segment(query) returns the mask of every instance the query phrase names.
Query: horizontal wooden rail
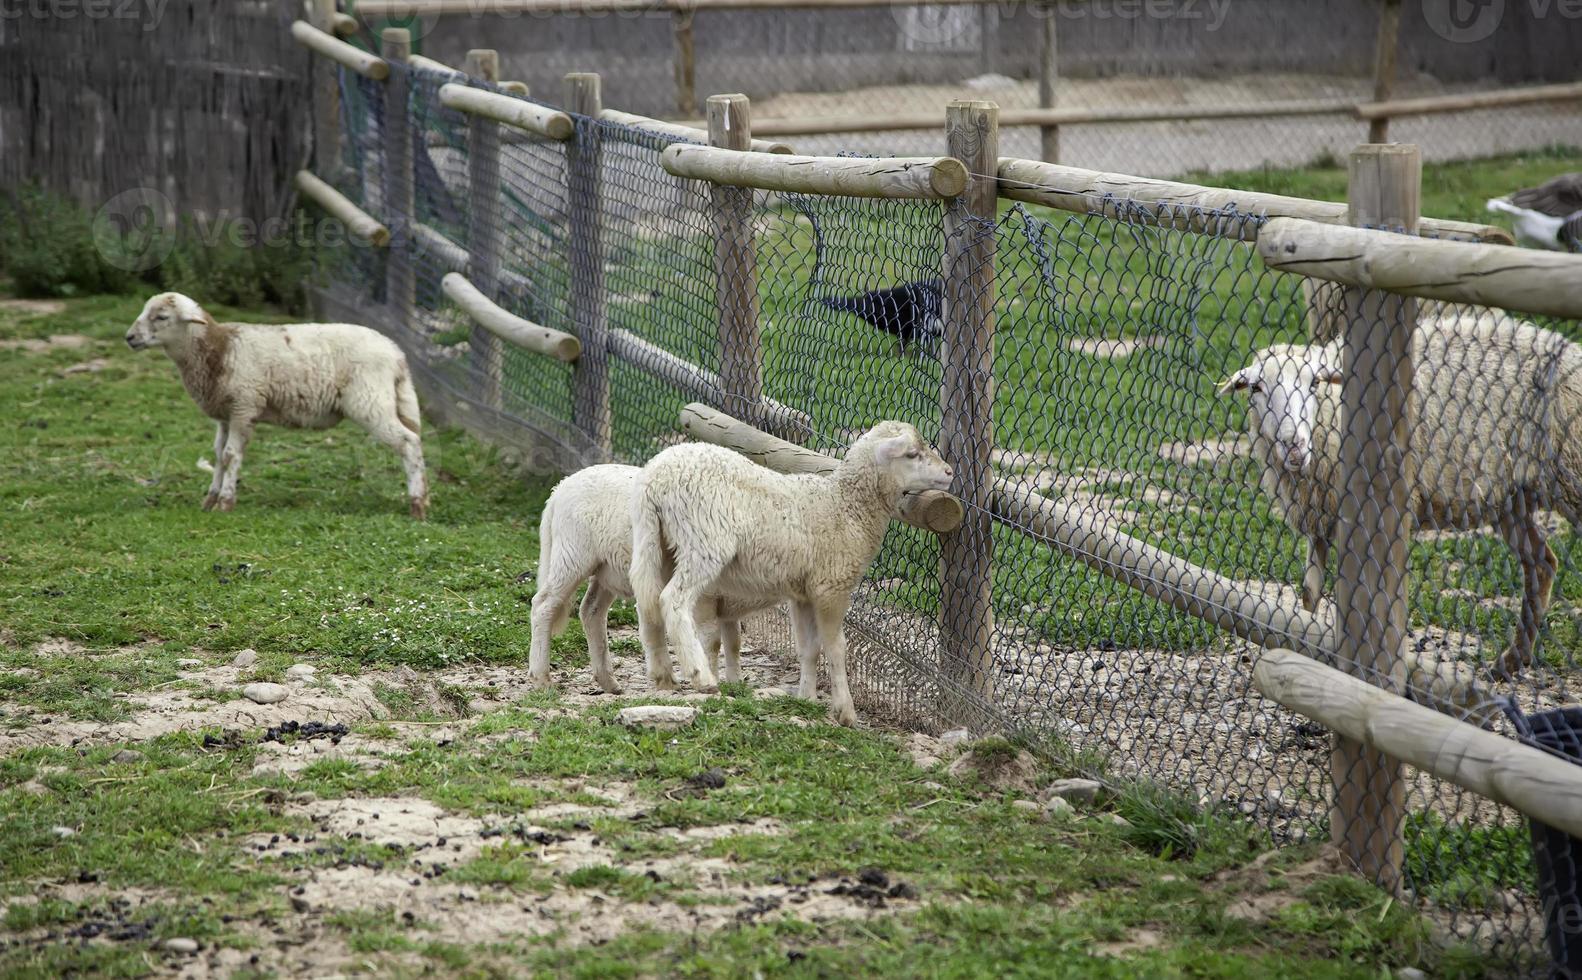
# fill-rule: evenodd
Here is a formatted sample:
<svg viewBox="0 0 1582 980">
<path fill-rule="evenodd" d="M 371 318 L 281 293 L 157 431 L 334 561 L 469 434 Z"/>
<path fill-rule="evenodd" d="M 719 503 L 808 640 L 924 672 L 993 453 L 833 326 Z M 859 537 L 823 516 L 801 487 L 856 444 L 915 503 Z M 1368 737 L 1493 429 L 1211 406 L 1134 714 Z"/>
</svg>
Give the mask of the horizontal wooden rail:
<svg viewBox="0 0 1582 980">
<path fill-rule="evenodd" d="M 334 188 L 307 170 L 299 170 L 294 177 L 294 183 L 299 192 L 317 204 L 330 215 L 340 221 L 355 235 L 376 246 L 388 245 L 391 235 L 386 226 L 364 211 Z"/>
<path fill-rule="evenodd" d="M 723 184 L 785 192 L 879 198 L 936 199 L 957 197 L 967 187 L 967 167 L 952 157 L 902 158 L 857 158 L 801 156 L 757 153 L 678 143 L 664 149 L 660 164 L 672 175 Z"/>
<path fill-rule="evenodd" d="M 1269 268 L 1368 289 L 1378 289 L 1430 299 L 1504 308 L 1527 313 L 1582 319 L 1582 256 L 1500 245 L 1443 241 L 1369 229 L 1324 224 L 1292 218 L 1282 218 L 1267 222 L 1258 240 L 1258 253 Z"/>
<path fill-rule="evenodd" d="M 301 20 L 295 20 L 291 26 L 292 37 L 300 44 L 310 50 L 373 80 L 382 81 L 389 77 L 389 65 L 384 59 L 354 46 Z"/>
<path fill-rule="evenodd" d="M 554 140 L 567 140 L 573 135 L 575 128 L 571 117 L 565 113 L 509 96 L 470 87 L 456 83 L 446 83 L 439 88 L 440 102 L 449 108 L 492 119 Z"/>
<path fill-rule="evenodd" d="M 1270 217 L 1291 217 L 1338 225 L 1347 224 L 1347 205 L 1342 202 L 1325 202 L 1272 194 L 1145 178 L 1012 158 L 999 159 L 999 192 L 1002 197 L 1082 214 L 1095 213 L 1115 217 L 1124 203 L 1179 206 L 1190 209 L 1227 210 Z M 1425 234 L 1484 242 L 1515 243 L 1509 232 L 1497 226 L 1422 217 L 1419 229 Z M 1260 237 L 1256 223 L 1242 221 L 1220 229 L 1222 218 L 1185 211 L 1164 215 L 1167 225 L 1183 230 L 1236 235 L 1249 242 Z"/>
<path fill-rule="evenodd" d="M 495 84 L 503 94 L 524 98 L 529 97 L 531 93 L 530 86 L 525 81 L 511 80 L 504 80 Z"/>
<path fill-rule="evenodd" d="M 696 439 L 735 450 L 760 465 L 784 473 L 829 474 L 838 467 L 840 460 L 777 438 L 727 414 L 697 403 L 684 406 L 680 418 L 681 428 Z M 937 533 L 948 533 L 960 527 L 964 517 L 964 509 L 959 499 L 944 491 L 931 490 L 903 496 L 899 517 L 905 523 Z"/>
<path fill-rule="evenodd" d="M 609 352 L 624 362 L 656 377 L 695 397 L 715 401 L 722 397 L 723 383 L 717 374 L 622 329 L 610 329 L 608 337 Z M 766 397 L 760 400 L 759 408 L 777 434 L 783 437 L 806 440 L 812 433 L 812 421 L 809 414 Z"/>
<path fill-rule="evenodd" d="M 1135 107 L 1113 107 L 1000 109 L 1000 126 L 1035 126 L 1093 124 L 1114 124 L 1250 118 L 1276 118 L 1318 115 L 1355 116 L 1357 104 L 1350 100 L 1325 99 L 1222 106 L 1170 105 Z M 754 120 L 754 132 L 780 136 L 935 129 L 940 127 L 939 113 L 901 113 L 875 116 L 851 115 L 767 118 Z"/>
<path fill-rule="evenodd" d="M 1322 661 L 1334 660 L 1335 640 L 1332 611 L 1323 616 L 1303 610 L 1290 601 L 1251 591 L 1246 584 L 1198 565 L 1111 527 L 1113 519 L 1040 495 L 1001 479 L 994 488 L 992 499 L 996 519 L 1059 550 L 1117 581 L 1190 615 L 1226 629 L 1254 643 L 1266 646 L 1294 646 L 1301 654 Z M 1470 714 L 1482 722 L 1493 704 L 1468 666 L 1439 660 L 1430 652 L 1402 650 L 1413 696 L 1439 711 L 1455 715 Z"/>
<path fill-rule="evenodd" d="M 1357 116 L 1367 120 L 1505 107 L 1545 102 L 1582 100 L 1582 82 L 1575 82 L 1483 92 L 1464 93 L 1367 103 L 1357 106 Z"/>
<path fill-rule="evenodd" d="M 501 339 L 528 350 L 564 362 L 574 362 L 581 354 L 581 343 L 576 337 L 529 321 L 508 312 L 490 300 L 462 275 L 451 271 L 442 278 L 441 287 L 444 294 L 474 321 Z"/>
<path fill-rule="evenodd" d="M 465 276 L 470 273 L 471 255 L 469 251 L 427 224 L 413 223 L 411 228 L 418 255 L 431 256 L 448 271 L 461 273 Z M 523 275 L 511 268 L 495 270 L 500 282 L 509 289 L 526 294 L 533 293 L 530 281 Z"/>
<path fill-rule="evenodd" d="M 1542 750 L 1450 718 L 1290 650 L 1274 649 L 1263 651 L 1253 669 L 1253 684 L 1266 696 L 1344 736 L 1396 758 L 1423 771 L 1514 809 L 1575 837 L 1582 837 L 1582 767 Z"/>
<path fill-rule="evenodd" d="M 335 36 L 342 38 L 355 36 L 361 28 L 361 24 L 356 18 L 349 14 L 337 11 L 332 18 L 332 31 Z"/>
<path fill-rule="evenodd" d="M 447 74 L 464 79 L 468 77 L 466 73 L 436 60 L 420 55 L 411 55 L 408 59 L 409 68 L 425 70 L 431 72 Z"/>
<path fill-rule="evenodd" d="M 611 109 L 603 109 L 598 116 L 601 120 L 653 132 L 657 134 L 705 144 L 709 141 L 707 129 L 678 123 L 662 121 L 639 115 Z M 781 154 L 790 154 L 793 150 L 787 143 L 753 138 L 751 149 L 755 152 Z"/>
</svg>

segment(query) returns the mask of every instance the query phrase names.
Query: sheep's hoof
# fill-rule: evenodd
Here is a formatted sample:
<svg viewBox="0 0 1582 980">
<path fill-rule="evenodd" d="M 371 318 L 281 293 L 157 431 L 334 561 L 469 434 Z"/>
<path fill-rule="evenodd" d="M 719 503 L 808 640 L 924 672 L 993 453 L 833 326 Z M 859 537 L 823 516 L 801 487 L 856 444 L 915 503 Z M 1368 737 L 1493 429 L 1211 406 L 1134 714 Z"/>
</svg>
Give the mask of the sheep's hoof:
<svg viewBox="0 0 1582 980">
<path fill-rule="evenodd" d="M 411 517 L 417 520 L 426 520 L 428 501 L 425 499 L 412 499 L 410 502 L 410 513 Z"/>
<path fill-rule="evenodd" d="M 717 681 L 712 674 L 706 674 L 700 672 L 692 674 L 691 685 L 695 691 L 710 694 L 717 693 L 719 689 Z"/>
<path fill-rule="evenodd" d="M 215 509 L 221 512 L 229 512 L 233 510 L 235 505 L 235 497 L 220 497 L 217 502 Z"/>
<path fill-rule="evenodd" d="M 656 676 L 651 678 L 652 687 L 657 690 L 672 691 L 677 688 L 677 683 L 673 676 L 667 675 Z"/>
<path fill-rule="evenodd" d="M 852 706 L 848 705 L 838 709 L 832 709 L 831 714 L 831 718 L 835 723 L 843 726 L 855 728 L 857 725 L 857 714 Z"/>
<path fill-rule="evenodd" d="M 804 700 L 813 701 L 817 701 L 817 690 L 816 684 L 805 687 L 799 686 L 796 691 L 796 697 Z"/>
<path fill-rule="evenodd" d="M 546 690 L 554 688 L 554 683 L 551 676 L 547 673 L 543 675 L 529 675 L 528 682 L 529 687 L 536 690 Z"/>
<path fill-rule="evenodd" d="M 624 693 L 622 688 L 611 678 L 595 678 L 596 682 L 605 694 L 614 695 L 619 695 Z"/>
<path fill-rule="evenodd" d="M 214 509 L 218 500 L 218 494 L 214 493 L 205 494 L 200 508 L 204 511 L 210 511 Z"/>
<path fill-rule="evenodd" d="M 1528 658 L 1521 656 L 1513 649 L 1508 649 L 1493 663 L 1486 668 L 1486 675 L 1491 681 L 1504 682 L 1514 681 L 1522 670 L 1528 663 Z"/>
</svg>

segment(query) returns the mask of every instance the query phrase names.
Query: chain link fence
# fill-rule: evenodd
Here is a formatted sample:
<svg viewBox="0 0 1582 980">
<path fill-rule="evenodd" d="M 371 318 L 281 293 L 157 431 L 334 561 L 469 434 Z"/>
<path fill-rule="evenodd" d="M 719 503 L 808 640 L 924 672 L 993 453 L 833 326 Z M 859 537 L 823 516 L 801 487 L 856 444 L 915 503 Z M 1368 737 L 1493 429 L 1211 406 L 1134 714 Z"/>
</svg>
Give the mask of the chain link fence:
<svg viewBox="0 0 1582 980">
<path fill-rule="evenodd" d="M 1514 971 L 1543 971 L 1558 915 L 1580 909 L 1576 894 L 1542 896 L 1522 814 L 1410 766 L 1389 789 L 1389 765 L 1273 699 L 1254 679 L 1284 646 L 1510 738 L 1534 743 L 1529 717 L 1577 701 L 1582 642 L 1577 530 L 1582 510 L 1582 324 L 1355 290 L 1343 297 L 1267 267 L 1251 246 L 1267 219 L 1251 213 L 1106 199 L 1089 215 L 1014 204 L 990 221 L 962 217 L 959 203 L 751 191 L 752 278 L 716 263 L 720 202 L 711 185 L 670 175 L 660 155 L 679 136 L 572 113 L 566 141 L 480 124 L 443 104 L 442 85 L 494 86 L 392 61 L 385 83 L 342 72 L 340 192 L 392 227 L 391 246 L 328 253 L 326 303 L 395 334 L 428 385 L 426 411 L 463 423 L 561 473 L 606 458 L 638 464 L 683 438 L 677 418 L 689 402 L 704 401 L 738 417 L 783 413 L 805 446 L 834 456 L 877 420 L 903 418 L 933 440 L 970 392 L 948 387 L 944 305 L 978 299 L 940 281 L 955 235 L 992 245 L 992 433 L 984 498 L 966 500 L 968 527 L 986 527 L 991 559 L 987 657 L 963 662 L 956 611 L 941 582 L 941 536 L 894 521 L 848 616 L 859 706 L 932 730 L 957 723 L 1018 732 L 1115 783 L 1138 778 L 1187 792 L 1200 807 L 1245 816 L 1279 845 L 1329 840 L 1338 794 L 1395 807 L 1405 832 L 1398 841 L 1362 841 L 1362 850 L 1395 850 L 1403 894 L 1433 925 L 1438 942 L 1495 951 Z M 502 341 L 457 307 L 445 277 L 458 271 L 487 286 L 487 300 L 520 319 L 579 339 L 582 353 L 569 364 Z M 746 404 L 722 386 L 721 303 L 750 289 L 762 348 L 762 399 Z M 384 107 L 392 92 L 410 124 L 412 211 L 399 211 L 403 135 Z M 783 613 L 770 613 L 749 630 L 757 643 L 790 655 L 795 643 Z M 1411 337 L 1416 396 L 1405 397 L 1394 338 Z M 1371 406 L 1393 406 L 1407 441 L 1381 440 Z M 1373 649 L 1403 648 L 1402 665 L 1372 663 Z M 1389 586 L 1395 569 L 1407 573 L 1396 605 Z M 1331 545 L 1327 564 L 1309 561 L 1315 543 Z M 497 175 L 476 158 L 497 151 Z M 1417 523 L 1402 554 L 1401 525 Z"/>
<path fill-rule="evenodd" d="M 1160 177 L 1270 166 L 1298 167 L 1343 156 L 1370 131 L 1349 106 L 1373 101 L 1449 96 L 1578 80 L 1573 53 L 1582 41 L 1582 21 L 1558 4 L 1465 4 L 1452 0 L 1397 4 L 1374 0 L 1264 0 L 1254 3 L 1213 0 L 1064 0 L 1048 3 L 982 3 L 811 9 L 584 10 L 581 2 L 493 6 L 481 1 L 465 13 L 425 14 L 423 2 L 402 4 L 421 13 L 392 21 L 376 0 L 360 0 L 351 7 L 371 31 L 392 23 L 415 30 L 426 54 L 456 65 L 471 47 L 500 48 L 507 77 L 522 78 L 538 92 L 556 92 L 561 74 L 595 68 L 605 75 L 609 103 L 657 118 L 697 119 L 708 93 L 741 92 L 753 98 L 756 118 L 785 127 L 764 134 L 793 135 L 801 152 L 932 153 L 939 144 L 931 119 L 943 102 L 960 98 L 992 99 L 1008 113 L 1045 107 L 1088 116 L 1060 126 L 1052 147 L 1037 126 L 1007 127 L 1001 137 L 1005 154 L 1095 169 Z M 1392 138 L 1420 144 L 1438 161 L 1576 144 L 1582 107 L 1574 92 L 1569 100 L 1401 117 L 1389 124 Z M 1396 39 L 1382 89 L 1377 62 L 1381 28 L 1393 16 Z M 1290 111 L 1249 118 L 1215 118 L 1216 113 L 1280 105 Z M 924 119 L 915 129 L 884 131 L 906 117 Z M 1149 110 L 1147 121 L 1126 121 L 1127 115 Z"/>
</svg>

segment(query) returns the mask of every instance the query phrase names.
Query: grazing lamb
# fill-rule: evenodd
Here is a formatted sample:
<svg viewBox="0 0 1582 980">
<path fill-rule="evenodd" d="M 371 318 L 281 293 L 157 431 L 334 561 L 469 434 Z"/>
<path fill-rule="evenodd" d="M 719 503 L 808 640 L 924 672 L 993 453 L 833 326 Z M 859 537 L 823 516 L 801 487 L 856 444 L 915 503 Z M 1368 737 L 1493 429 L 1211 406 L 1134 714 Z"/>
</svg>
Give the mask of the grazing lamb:
<svg viewBox="0 0 1582 980">
<path fill-rule="evenodd" d="M 937 351 L 942 333 L 942 280 L 928 279 L 879 290 L 875 290 L 853 297 L 824 298 L 821 303 L 833 311 L 853 313 L 875 328 L 898 338 L 898 353 L 905 353 L 908 345 L 922 345 L 926 351 Z"/>
<path fill-rule="evenodd" d="M 420 433 L 419 405 L 404 355 L 393 342 L 369 328 L 348 324 L 301 324 L 275 325 L 218 323 L 192 299 L 173 291 L 152 297 L 125 337 L 134 351 L 160 345 L 178 367 L 182 382 L 200 409 L 217 423 L 214 474 L 202 508 L 232 510 L 242 458 L 256 422 L 323 430 L 349 417 L 402 456 L 407 478 L 407 491 L 412 517 L 425 518 L 428 500 Z"/>
<path fill-rule="evenodd" d="M 843 621 L 854 589 L 877 552 L 904 492 L 949 488 L 953 471 L 909 424 L 887 420 L 857 439 L 833 473 L 786 475 L 765 469 L 728 449 L 702 444 L 677 445 L 660 453 L 645 466 L 632 496 L 633 556 L 631 574 L 645 646 L 653 642 L 659 622 L 673 642 L 684 673 L 697 689 L 713 690 L 716 681 L 697 639 L 693 611 L 699 597 L 712 592 L 754 604 L 788 599 L 800 605 L 804 615 L 798 631 L 804 695 L 821 646 L 829 657 L 833 715 L 842 725 L 857 721 L 847 682 Z M 665 575 L 666 552 L 673 554 L 673 570 Z"/>
<path fill-rule="evenodd" d="M 1421 320 L 1413 335 L 1414 391 L 1407 408 L 1411 444 L 1406 470 L 1414 475 L 1409 501 L 1411 517 L 1419 527 L 1460 530 L 1494 526 L 1522 564 L 1524 591 L 1520 622 L 1512 643 L 1491 671 L 1497 677 L 1510 677 L 1530 662 L 1558 564 L 1539 527 L 1538 510 L 1553 507 L 1574 526 L 1582 525 L 1582 347 L 1536 325 L 1486 314 L 1441 315 Z M 1266 348 L 1220 387 L 1221 394 L 1245 389 L 1251 398 L 1247 419 L 1256 457 L 1263 462 L 1261 484 L 1286 522 L 1310 541 L 1301 599 L 1308 611 L 1316 608 L 1339 512 L 1342 351 L 1339 341 L 1323 346 L 1284 344 Z"/>
<path fill-rule="evenodd" d="M 579 615 L 587 636 L 589 656 L 597 683 L 607 693 L 621 693 L 611 672 L 606 615 L 615 598 L 633 596 L 628 574 L 632 553 L 630 501 L 640 468 L 616 463 L 586 467 L 559 482 L 546 503 L 540 523 L 540 552 L 537 589 L 532 604 L 529 673 L 534 686 L 549 687 L 550 640 L 564 629 L 570 617 L 571 597 L 578 585 L 588 583 Z M 774 603 L 745 603 L 706 596 L 697 603 L 697 618 L 707 625 L 712 666 L 723 647 L 726 682 L 740 681 L 740 619 Z M 649 678 L 657 689 L 674 689 L 675 685 L 661 625 L 654 642 L 645 645 Z"/>
</svg>

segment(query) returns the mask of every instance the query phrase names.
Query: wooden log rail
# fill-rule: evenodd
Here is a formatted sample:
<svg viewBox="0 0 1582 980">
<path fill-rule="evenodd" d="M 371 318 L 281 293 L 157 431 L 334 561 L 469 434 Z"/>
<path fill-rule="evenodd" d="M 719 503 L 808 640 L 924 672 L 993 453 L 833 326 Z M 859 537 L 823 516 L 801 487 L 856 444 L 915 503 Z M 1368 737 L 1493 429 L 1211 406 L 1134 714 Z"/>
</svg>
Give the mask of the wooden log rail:
<svg viewBox="0 0 1582 980">
<path fill-rule="evenodd" d="M 875 159 L 767 154 L 677 143 L 664 149 L 660 163 L 669 174 L 730 186 L 749 187 L 784 192 L 877 198 L 934 199 L 954 198 L 962 193 L 967 183 L 967 169 L 962 162 L 950 157 L 886 158 Z"/>
<path fill-rule="evenodd" d="M 1181 207 L 1179 213 L 1163 215 L 1168 227 L 1191 232 L 1236 235 L 1247 241 L 1257 240 L 1261 234 L 1255 222 L 1235 222 L 1221 229 L 1222 218 L 1198 210 L 1219 211 L 1234 208 L 1238 213 L 1305 219 L 1330 225 L 1345 225 L 1348 220 L 1348 205 L 1342 202 L 1324 202 L 1272 194 L 1153 179 L 1012 158 L 1000 158 L 998 172 L 1001 197 L 1078 213 L 1117 217 L 1124 203 Z M 1511 234 L 1498 226 L 1422 217 L 1420 232 L 1446 238 L 1514 244 Z"/>
<path fill-rule="evenodd" d="M 1036 494 L 1002 478 L 995 485 L 992 499 L 995 518 L 1022 533 L 1038 539 L 1131 588 L 1263 646 L 1294 646 L 1302 655 L 1324 662 L 1333 661 L 1337 638 L 1332 616 L 1320 616 L 1269 595 L 1255 593 L 1242 583 L 1108 526 L 1108 522 L 1072 505 Z M 1486 720 L 1488 713 L 1498 710 L 1470 667 L 1406 649 L 1407 683 L 1415 700 L 1448 714 Z"/>
<path fill-rule="evenodd" d="M 1440 714 L 1289 649 L 1263 650 L 1253 669 L 1253 685 L 1263 694 L 1298 713 L 1319 722 L 1339 734 L 1498 803 L 1502 803 L 1574 837 L 1582 838 L 1582 767 L 1536 748 Z"/>
<path fill-rule="evenodd" d="M 452 272 L 445 275 L 441 281 L 442 292 L 475 322 L 496 336 L 524 349 L 567 363 L 575 361 L 581 354 L 581 343 L 576 337 L 523 319 L 496 305 L 462 275 Z"/>
<path fill-rule="evenodd" d="M 467 86 L 459 83 L 446 83 L 439 88 L 440 103 L 449 108 L 495 120 L 550 139 L 566 140 L 576 131 L 571 117 L 566 113 L 513 97 Z"/>
<path fill-rule="evenodd" d="M 1505 107 L 1546 102 L 1582 100 L 1582 82 L 1525 87 L 1485 92 L 1475 92 L 1365 103 L 1356 107 L 1357 116 L 1366 120 L 1412 116 Z"/>
<path fill-rule="evenodd" d="M 1279 218 L 1266 223 L 1258 241 L 1258 253 L 1269 268 L 1358 287 L 1445 301 L 1511 309 L 1527 313 L 1582 319 L 1582 256 L 1497 245 L 1434 240 L 1376 230 L 1324 224 L 1293 218 Z"/>
<path fill-rule="evenodd" d="M 297 42 L 315 53 L 373 80 L 382 81 L 389 77 L 389 65 L 383 58 L 356 47 L 302 20 L 296 20 L 291 25 L 292 36 Z"/>
<path fill-rule="evenodd" d="M 778 438 L 729 415 L 702 404 L 693 403 L 684 407 L 680 415 L 680 427 L 695 439 L 734 450 L 759 464 L 782 473 L 829 474 L 838 467 L 840 460 Z M 960 501 L 948 492 L 932 490 L 903 496 L 899 517 L 904 523 L 937 533 L 949 533 L 959 528 L 964 518 L 964 509 Z"/>
<path fill-rule="evenodd" d="M 720 400 L 723 390 L 722 381 L 717 374 L 622 329 L 610 329 L 608 339 L 610 353 L 625 362 L 695 397 L 711 401 Z M 810 438 L 812 431 L 812 420 L 808 414 L 764 396 L 759 402 L 758 409 L 772 429 L 780 434 L 800 439 Z"/>
<path fill-rule="evenodd" d="M 299 192 L 320 206 L 326 213 L 340 221 L 355 235 L 375 246 L 383 247 L 389 243 L 391 236 L 390 230 L 382 223 L 364 211 L 334 188 L 307 170 L 301 170 L 294 176 L 294 183 Z"/>
<path fill-rule="evenodd" d="M 599 116 L 600 120 L 652 132 L 656 134 L 701 144 L 707 143 L 709 135 L 707 129 L 654 119 L 644 116 L 612 109 L 602 109 Z M 793 151 L 788 143 L 754 138 L 751 142 L 751 151 L 756 152 L 778 154 L 789 154 Z"/>
<path fill-rule="evenodd" d="M 355 36 L 361 30 L 361 24 L 353 15 L 337 11 L 332 14 L 331 21 L 333 34 L 338 37 L 343 38 Z"/>
<path fill-rule="evenodd" d="M 984 5 L 998 4 L 1004 0 L 358 0 L 356 9 L 361 16 L 399 19 L 414 15 L 462 14 L 475 17 L 485 15 L 556 14 L 586 14 L 659 11 L 684 13 L 701 10 L 884 8 L 895 6 Z"/>
</svg>

